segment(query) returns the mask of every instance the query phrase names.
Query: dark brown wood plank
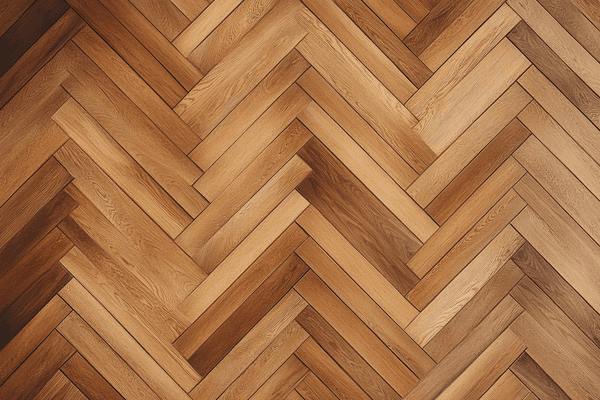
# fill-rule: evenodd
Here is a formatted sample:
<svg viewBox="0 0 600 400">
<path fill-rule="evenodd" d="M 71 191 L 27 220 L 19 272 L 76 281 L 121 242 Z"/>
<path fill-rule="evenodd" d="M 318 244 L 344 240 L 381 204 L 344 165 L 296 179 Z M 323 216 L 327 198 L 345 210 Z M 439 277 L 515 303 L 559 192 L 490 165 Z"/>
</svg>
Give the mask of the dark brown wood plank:
<svg viewBox="0 0 600 400">
<path fill-rule="evenodd" d="M 53 331 L 42 343 L 8 379 L 0 388 L 0 399 L 21 400 L 32 399 L 39 391 L 52 377 L 60 367 L 75 351 L 73 347 L 57 332 Z"/>
<path fill-rule="evenodd" d="M 576 106 L 598 127 L 600 127 L 600 97 L 591 89 L 586 85 L 584 81 L 571 70 L 561 59 L 525 22 L 521 21 L 507 36 L 511 41 L 565 96 Z"/>
<path fill-rule="evenodd" d="M 72 177 L 54 158 L 50 158 L 0 207 L 0 248 L 4 248 L 11 239 L 20 231 L 25 227 L 27 223 L 71 181 Z M 2 262 L 0 257 L 0 266 Z"/>
<path fill-rule="evenodd" d="M 35 245 L 64 219 L 78 204 L 65 192 L 60 192 L 39 210 L 25 226 L 3 246 L 0 246 L 0 270 L 3 270 L 5 266 L 13 264 L 31 250 Z M 29 196 L 28 200 L 35 196 Z"/>
<path fill-rule="evenodd" d="M 570 400 L 569 396 L 559 387 L 529 355 L 525 351 L 513 364 L 510 369 L 540 400 Z"/>
<path fill-rule="evenodd" d="M 40 276 L 14 301 L 0 313 L 0 348 L 4 347 L 10 340 L 16 336 L 19 332 L 60 290 L 72 277 L 60 263 L 55 263 L 44 273 Z"/>
<path fill-rule="evenodd" d="M 68 9 L 67 3 L 63 0 L 36 0 L 20 17 L 0 38 L 0 71 L 0 75 L 4 74 Z"/>
<path fill-rule="evenodd" d="M 283 298 L 308 269 L 305 263 L 293 254 L 277 268 L 260 286 L 214 333 L 210 338 L 203 343 L 189 359 L 190 364 L 203 376 L 207 375 L 255 325 L 265 315 Z"/>
<path fill-rule="evenodd" d="M 451 215 L 474 193 L 477 188 L 489 178 L 492 174 L 527 138 L 531 133 L 519 120 L 515 119 L 504 128 L 497 135 L 451 182 L 426 208 L 430 216 L 440 225 L 446 222 Z"/>
<path fill-rule="evenodd" d="M 68 238 L 57 229 L 53 229 L 49 234 L 44 237 L 30 252 L 14 264 L 5 266 L 0 273 L 0 310 L 5 310 L 28 288 L 38 279 L 53 267 L 72 246 L 72 244 Z"/>
<path fill-rule="evenodd" d="M 0 76 L 0 107 L 4 106 L 48 61 L 52 59 L 65 44 L 72 37 L 82 28 L 83 22 L 79 16 L 71 10 L 69 10 L 36 41 L 10 69 Z"/>
<path fill-rule="evenodd" d="M 512 259 L 523 271 L 532 280 L 557 304 L 598 347 L 600 347 L 600 316 L 568 283 L 564 279 L 529 243 L 526 243 L 516 252 Z"/>
<path fill-rule="evenodd" d="M 420 246 L 420 242 L 331 152 L 319 140 L 313 139 L 298 153 L 313 170 L 312 174 L 298 187 L 299 192 L 314 206 L 403 294 L 409 291 L 417 282 L 418 278 L 405 264 Z"/>
<path fill-rule="evenodd" d="M 401 396 L 393 390 L 385 380 L 380 377 L 377 373 L 348 343 L 341 335 L 336 332 L 332 326 L 311 307 L 309 306 L 297 317 L 297 321 L 311 336 L 345 371 L 373 400 L 394 399 L 400 400 Z"/>
<path fill-rule="evenodd" d="M 79 353 L 75 353 L 60 369 L 70 381 L 90 400 L 125 400 Z"/>
</svg>

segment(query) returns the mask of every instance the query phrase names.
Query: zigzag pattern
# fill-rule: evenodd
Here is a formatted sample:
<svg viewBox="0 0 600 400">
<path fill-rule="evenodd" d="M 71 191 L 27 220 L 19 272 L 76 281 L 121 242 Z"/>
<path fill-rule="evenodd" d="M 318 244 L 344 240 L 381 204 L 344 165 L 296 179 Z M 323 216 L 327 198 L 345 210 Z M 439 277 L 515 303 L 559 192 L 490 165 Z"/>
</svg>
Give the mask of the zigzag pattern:
<svg viewBox="0 0 600 400">
<path fill-rule="evenodd" d="M 65 0 L 3 0 L 0 11 L 0 399 L 327 400 L 600 399 L 600 3 L 594 0 Z"/>
</svg>

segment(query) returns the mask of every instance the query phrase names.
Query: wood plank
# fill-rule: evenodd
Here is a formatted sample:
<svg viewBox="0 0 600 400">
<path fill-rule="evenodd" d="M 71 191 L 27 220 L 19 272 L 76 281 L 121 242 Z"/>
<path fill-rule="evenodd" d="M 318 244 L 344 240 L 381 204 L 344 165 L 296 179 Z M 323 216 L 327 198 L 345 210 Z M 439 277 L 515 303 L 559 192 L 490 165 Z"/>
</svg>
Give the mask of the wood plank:
<svg viewBox="0 0 600 400">
<path fill-rule="evenodd" d="M 469 4 L 469 0 L 450 1 L 452 0 L 440 0 L 430 11 L 409 34 L 404 40 L 407 45 L 415 54 L 419 55 L 449 26 L 453 23 L 466 8 Z"/>
<path fill-rule="evenodd" d="M 542 108 L 537 102 L 533 102 L 520 113 L 519 118 L 534 134 L 537 139 L 561 161 L 596 198 L 600 198 L 600 167 L 595 160 L 590 157 L 584 148 L 580 147 L 556 121 L 547 113 Z M 564 179 L 565 185 L 570 179 Z M 555 173 L 556 177 L 562 176 L 558 173 Z"/>
<path fill-rule="evenodd" d="M 312 173 L 298 186 L 298 191 L 360 252 L 398 290 L 404 294 L 416 284 L 417 278 L 405 263 L 418 249 L 420 242 L 402 223 L 393 216 L 377 198 L 373 195 L 318 141 L 312 140 L 298 153 L 312 169 Z"/>
<path fill-rule="evenodd" d="M 83 286 L 74 280 L 61 291 L 61 296 L 86 323 L 113 349 L 115 353 L 119 355 L 127 365 L 141 377 L 155 393 L 162 397 L 169 397 L 175 399 L 186 399 L 187 395 L 167 373 L 110 314 Z M 189 368 L 186 372 L 182 366 L 178 371 L 178 381 L 186 383 L 186 387 L 190 389 L 200 379 Z M 169 367 L 169 373 L 174 371 Z"/>
<path fill-rule="evenodd" d="M 215 200 L 233 180 L 285 129 L 306 106 L 311 100 L 298 85 L 292 84 L 269 108 L 261 117 L 256 120 L 249 129 L 245 131 L 237 141 L 230 147 L 223 154 L 199 179 L 193 186 L 209 201 Z"/>
<path fill-rule="evenodd" d="M 189 25 L 190 21 L 178 7 L 172 1 L 142 0 L 133 0 L 132 2 L 149 21 L 170 41 L 171 41 Z M 202 0 L 197 3 L 202 3 Z"/>
<path fill-rule="evenodd" d="M 305 13 L 307 27 L 312 33 L 323 35 L 335 44 L 338 40 L 346 46 L 381 82 L 399 101 L 404 102 L 416 91 L 416 87 L 410 81 L 396 66 L 368 37 L 332 0 L 323 1 L 305 0 L 304 3 L 313 14 Z"/>
<path fill-rule="evenodd" d="M 0 314 L 0 347 L 3 347 L 14 338 L 23 327 L 50 301 L 67 282 L 71 279 L 71 275 L 66 271 L 60 263 L 55 263 L 45 272 L 41 275 L 27 288 L 9 305 L 3 308 Z"/>
<path fill-rule="evenodd" d="M 523 353 L 515 362 L 511 367 L 511 371 L 541 400 L 568 400 L 569 398 L 559 386 L 548 375 L 527 353 Z"/>
<path fill-rule="evenodd" d="M 238 309 L 279 265 L 283 263 L 306 238 L 306 234 L 294 223 L 287 228 L 217 300 L 197 319 L 193 322 L 179 338 L 175 341 L 174 345 L 181 354 L 188 358 Z"/>
<path fill-rule="evenodd" d="M 177 246 L 173 242 L 165 232 L 103 172 L 73 141 L 68 141 L 55 155 L 60 162 L 76 179 L 73 184 L 102 214 L 119 232 L 127 237 L 130 246 L 151 258 L 161 267 L 160 272 L 166 282 L 178 281 L 178 291 L 189 292 L 205 277 L 205 273 Z"/>
<path fill-rule="evenodd" d="M 309 204 L 298 192 L 294 191 L 266 218 L 246 238 L 186 299 L 179 308 L 188 319 L 190 323 L 200 315 L 246 270 L 275 239 L 285 231 Z"/>
<path fill-rule="evenodd" d="M 309 272 L 297 285 L 296 289 L 303 297 L 322 317 L 328 321 L 332 326 L 369 364 L 374 370 L 382 376 L 396 392 L 405 397 L 416 384 L 418 379 L 385 345 L 353 312 L 313 273 Z"/>
<path fill-rule="evenodd" d="M 118 21 L 104 5 L 98 0 L 87 1 L 79 0 L 68 0 L 69 5 L 108 43 L 161 97 L 171 107 L 178 103 L 185 94 L 185 89 L 169 72 L 122 23 Z"/>
<path fill-rule="evenodd" d="M 468 400 L 466 399 L 479 399 L 508 368 L 520 354 L 524 351 L 526 347 L 522 340 L 510 330 L 506 330 L 446 389 L 445 389 L 437 399 L 443 400 L 454 399 Z"/>
<path fill-rule="evenodd" d="M 229 0 L 214 2 L 210 2 L 207 0 L 196 1 L 186 0 L 177 0 L 176 3 L 189 19 L 194 19 L 188 27 L 176 37 L 173 43 L 178 50 L 187 58 L 191 53 L 220 23 L 240 4 L 242 0 Z M 202 2 L 207 9 L 203 11 Z"/>
<path fill-rule="evenodd" d="M 90 400 L 125 400 L 122 396 L 96 371 L 94 367 L 87 362 L 79 353 L 75 353 L 61 368 L 61 370 L 69 380 L 75 384 L 80 391 Z"/>
<path fill-rule="evenodd" d="M 57 22 L 68 9 L 67 3 L 63 0 L 52 0 L 48 1 L 36 1 L 23 12 L 10 28 L 0 36 L 0 52 L 3 56 L 0 62 L 0 75 L 4 75 L 15 63 L 53 24 Z"/>
<path fill-rule="evenodd" d="M 73 245 L 71 242 L 59 229 L 55 228 L 38 243 L 31 251 L 25 255 L 13 265 L 3 266 L 2 274 L 0 277 L 0 310 L 5 310 L 23 293 L 42 276 L 53 268 L 56 263 L 66 254 Z"/>
<path fill-rule="evenodd" d="M 336 398 L 343 400 L 368 400 L 369 397 L 335 362 L 313 339 L 309 338 L 300 346 L 296 354 L 299 358 L 312 372 L 316 376 L 335 394 Z"/>
<path fill-rule="evenodd" d="M 335 261 L 365 292 L 374 299 L 383 310 L 387 312 L 390 316 L 399 326 L 404 328 L 416 315 L 417 311 L 379 272 L 375 267 L 371 264 L 334 228 L 312 205 L 298 219 L 299 224 Z"/>
<path fill-rule="evenodd" d="M 201 141 L 197 136 L 179 117 L 129 65 L 99 36 L 89 27 L 84 27 L 73 39 L 77 45 L 123 92 L 128 97 L 152 120 L 161 131 L 167 137 L 184 152 L 188 153 Z M 163 1 L 158 3 L 162 5 Z"/>
<path fill-rule="evenodd" d="M 554 85 L 598 127 L 600 128 L 600 96 L 587 86 L 585 82 L 567 66 L 555 52 L 522 20 L 509 34 L 508 38 Z"/>
<path fill-rule="evenodd" d="M 395 35 L 402 39 L 413 29 L 416 24 L 408 12 L 400 6 L 399 2 L 382 0 L 366 0 L 365 2 L 384 23 L 393 31 Z"/>
<path fill-rule="evenodd" d="M 304 365 L 296 356 L 292 355 L 261 387 L 250 399 L 254 400 L 282 398 L 287 395 L 304 376 L 307 370 Z"/>
<path fill-rule="evenodd" d="M 407 192 L 421 207 L 426 207 L 483 148 L 528 104 L 531 98 L 519 85 L 514 84 L 497 100 L 438 157 L 435 162 L 408 187 Z"/>
<path fill-rule="evenodd" d="M 75 348 L 89 363 L 94 365 L 97 371 L 126 399 L 160 399 L 150 388 L 111 348 L 91 327 L 76 314 L 72 313 L 58 326 L 58 332 L 72 344 Z"/>
<path fill-rule="evenodd" d="M 451 215 L 474 193 L 476 189 L 488 179 L 492 174 L 531 134 L 530 130 L 518 120 L 513 120 L 496 135 L 492 140 L 446 187 L 427 207 L 427 211 L 434 219 L 440 225 L 446 222 Z"/>
<path fill-rule="evenodd" d="M 526 243 L 513 256 L 513 261 L 522 269 L 524 273 L 536 283 L 578 326 L 598 347 L 600 344 L 600 338 L 598 334 L 598 327 L 600 327 L 600 316 L 560 275 L 535 249 L 531 244 Z"/>
<path fill-rule="evenodd" d="M 461 81 L 502 39 L 519 21 L 518 15 L 507 5 L 503 5 L 436 71 L 433 75 L 406 103 L 406 107 L 417 116 L 424 115 L 427 105 L 438 97 L 442 97 Z"/>
<path fill-rule="evenodd" d="M 308 269 L 305 263 L 296 256 L 291 256 L 266 278 L 263 282 L 225 322 L 208 338 L 202 344 L 189 358 L 189 362 L 202 376 L 206 376 L 235 346 L 292 288 L 305 273 Z"/>
<path fill-rule="evenodd" d="M 177 50 L 143 15 L 135 6 L 133 3 L 114 0 L 100 0 L 109 12 L 117 18 L 120 22 L 152 55 L 170 74 L 184 89 L 184 92 L 188 91 L 194 87 L 202 77 L 201 72 Z M 99 34 L 103 34 L 102 29 Z"/>
<path fill-rule="evenodd" d="M 420 87 L 425 83 L 432 73 L 394 33 L 363 1 L 334 0 L 338 7 L 340 7 L 369 38 L 406 76 L 411 81 L 415 87 Z"/>
<path fill-rule="evenodd" d="M 281 133 L 228 185 L 186 229 L 176 240 L 178 244 L 192 254 L 201 248 L 202 244 L 212 236 L 259 191 L 261 187 L 279 171 L 310 138 L 311 134 L 301 123 L 293 122 Z"/>
<path fill-rule="evenodd" d="M 520 77 L 519 82 L 535 99 L 561 126 L 596 162 L 600 162 L 600 130 L 568 99 L 536 68 L 532 66 Z"/>
<path fill-rule="evenodd" d="M 508 3 L 523 19 L 531 28 L 544 42 L 578 77 L 598 95 L 600 95 L 600 63 L 581 46 L 578 41 L 569 34 L 546 10 L 537 0 L 509 0 Z"/>
<path fill-rule="evenodd" d="M 519 400 L 526 400 L 531 393 L 523 383 L 509 370 L 504 373 L 481 398 L 483 400 L 499 400 L 503 399 L 507 396 L 512 399 Z M 526 354 L 524 352 L 519 358 Z"/>
<path fill-rule="evenodd" d="M 586 16 L 582 11 L 577 8 L 573 1 L 568 1 L 566 4 L 560 1 L 552 0 L 541 0 L 540 3 L 553 18 L 596 59 L 600 59 L 600 31 Z"/>
<path fill-rule="evenodd" d="M 296 350 L 308 337 L 307 333 L 296 323 L 291 323 L 288 328 L 284 329 L 260 355 L 219 398 L 222 400 L 236 400 L 242 398 L 251 398 L 252 394 L 265 384 L 278 370 L 293 354 Z"/>
<path fill-rule="evenodd" d="M 204 139 L 190 154 L 190 158 L 203 170 L 207 170 L 273 103 L 276 99 L 280 97 L 309 66 L 307 62 L 296 50 L 292 50 L 289 54 L 285 56 L 253 90 L 249 95 L 245 97 L 235 109 L 212 131 Z"/>
<path fill-rule="evenodd" d="M 187 58 L 205 74 L 215 67 L 243 37 L 246 33 L 250 31 L 259 21 L 266 14 L 274 7 L 277 2 L 276 0 L 244 0 L 191 52 Z"/>
<path fill-rule="evenodd" d="M 212 130 L 231 110 L 238 105 L 241 101 L 292 49 L 302 38 L 305 34 L 304 29 L 294 20 L 300 6 L 293 0 L 286 0 L 270 11 L 219 64 L 218 67 L 212 69 L 175 107 L 175 111 L 202 137 Z M 260 50 L 264 43 L 269 43 L 271 51 L 265 52 Z"/>
<path fill-rule="evenodd" d="M 502 6 L 504 2 L 497 0 L 475 0 L 469 2 L 464 10 L 456 20 L 445 29 L 440 34 L 418 57 L 432 70 L 436 70 L 445 63 L 445 62 L 472 34 Z"/>
<path fill-rule="evenodd" d="M 423 277 L 460 239 L 465 234 L 471 229 L 482 216 L 490 210 L 493 206 L 525 173 L 524 169 L 511 157 L 500 166 L 492 175 L 453 215 L 450 219 L 435 232 L 432 236 L 417 252 L 409 262 L 408 265 L 419 277 Z"/>
<path fill-rule="evenodd" d="M 172 340 L 183 331 L 182 316 L 159 301 L 152 290 L 139 280 L 123 265 L 123 261 L 116 258 L 95 242 L 75 220 L 68 218 L 61 223 L 61 228 L 74 242 L 76 246 L 70 252 L 65 255 L 61 261 L 73 276 L 89 291 L 93 292 L 102 304 L 118 315 L 121 320 L 125 320 L 128 326 L 134 327 L 136 331 L 148 335 L 150 330 L 153 335 Z"/>
<path fill-rule="evenodd" d="M 289 332 L 300 327 L 292 320 L 305 308 L 306 303 L 293 289 L 249 332 L 216 368 L 198 384 L 190 394 L 193 399 L 217 399 L 235 379 L 241 375 L 280 334 L 285 331 Z"/>
<path fill-rule="evenodd" d="M 40 345 L 19 367 L 0 388 L 0 398 L 12 399 L 17 400 L 33 398 L 52 377 L 64 362 L 68 360 L 75 350 L 58 332 L 53 331 Z"/>
<path fill-rule="evenodd" d="M 304 242 L 295 252 L 310 266 L 312 271 L 320 277 L 340 298 L 390 349 L 401 360 L 420 378 L 424 377 L 434 366 L 434 362 L 383 310 L 380 306 L 367 295 L 315 241 L 311 238 Z"/>
<path fill-rule="evenodd" d="M 426 345 L 481 289 L 500 269 L 523 243 L 524 239 L 509 225 L 485 247 L 458 275 L 455 279 L 450 282 L 434 300 L 427 305 L 423 310 L 408 326 L 406 331 L 421 346 Z"/>
<path fill-rule="evenodd" d="M 4 248 L 17 233 L 26 227 L 29 222 L 70 182 L 72 178 L 69 174 L 54 158 L 50 158 L 33 174 L 27 180 L 9 200 L 4 203 L 0 209 L 0 248 Z"/>
<path fill-rule="evenodd" d="M 562 338 L 557 338 L 549 333 L 527 313 L 523 313 L 512 325 L 511 329 L 520 336 L 527 346 L 527 351 L 533 360 L 541 366 L 544 370 L 564 391 L 571 398 L 578 398 L 593 397 L 598 393 L 596 371 L 590 370 L 579 358 L 575 356 L 566 348 Z"/>
<path fill-rule="evenodd" d="M 418 117 L 422 118 L 414 128 L 422 139 L 436 154 L 440 154 L 495 101 L 508 89 L 527 68 L 531 64 L 516 47 L 506 39 L 502 39 L 479 63 L 473 70 L 443 97 L 438 97 L 429 104 L 424 114 Z M 489 75 L 495 75 L 493 82 L 489 82 Z M 479 90 L 485 81 L 486 91 Z"/>
<path fill-rule="evenodd" d="M 523 274 L 513 261 L 508 260 L 502 267 L 460 311 L 456 315 L 449 323 L 445 325 L 427 345 L 425 349 L 438 363 L 472 331 L 494 308 L 511 290 L 523 276 Z"/>
<path fill-rule="evenodd" d="M 515 154 L 515 157 L 524 167 L 540 184 L 596 242 L 600 244 L 600 200 L 585 187 L 577 176 L 572 173 L 538 140 L 533 137 L 524 143 Z M 598 169 L 598 165 L 589 159 L 592 167 L 587 167 Z M 586 181 L 585 175 L 581 180 Z"/>
<path fill-rule="evenodd" d="M 405 398 L 409 400 L 429 400 L 434 399 L 480 355 L 512 322 L 522 312 L 522 308 L 510 297 L 505 297 L 495 309 L 456 347 L 423 379 L 417 385 Z"/>
<path fill-rule="evenodd" d="M 69 99 L 57 112 L 53 118 L 59 125 L 93 160 L 130 196 L 173 238 L 178 234 L 191 222 L 191 218 L 147 172 L 126 152 L 119 145 L 105 129 L 73 99 Z"/>
<path fill-rule="evenodd" d="M 600 278 L 595 267 L 600 248 L 569 216 L 544 190 L 544 189 L 528 175 L 515 187 L 518 192 L 531 207 L 524 209 L 514 221 L 513 225 L 563 277 L 570 284 L 581 294 L 596 311 L 600 311 L 600 303 L 595 288 Z"/>
<path fill-rule="evenodd" d="M 397 184 L 404 189 L 417 178 L 417 174 L 395 151 L 351 106 L 315 69 L 311 68 L 302 75 L 298 81 L 300 85 L 323 110 L 377 163 L 378 163 Z M 325 142 L 324 136 L 320 139 Z"/>
<path fill-rule="evenodd" d="M 338 399 L 328 387 L 318 378 L 310 371 L 296 387 L 295 390 L 297 394 L 297 397 L 292 396 L 291 398 L 288 396 L 287 400 L 336 400 Z"/>
<path fill-rule="evenodd" d="M 152 122 L 89 58 L 82 56 L 71 78 L 63 84 L 69 93 L 123 148 L 134 159 L 192 216 L 196 216 L 206 205 L 206 201 L 190 185 L 202 174 L 196 165 L 155 126 Z M 140 140 L 140 134 L 144 139 Z"/>
<path fill-rule="evenodd" d="M 61 321 L 68 315 L 71 309 L 61 298 L 57 296 L 50 300 L 32 320 L 5 346 L 0 349 L 0 385 L 24 362 L 31 353 L 35 351 L 38 347 Z"/>
<path fill-rule="evenodd" d="M 383 202 L 389 210 L 413 232 L 422 241 L 427 240 L 438 227 L 426 213 L 422 211 L 402 189 L 397 187 L 389 177 L 346 133 L 316 104 L 309 104 L 299 117 L 300 119 L 325 146 L 343 163 L 347 166 L 349 170 Z M 408 236 L 416 240 L 411 233 L 407 232 Z"/>
<path fill-rule="evenodd" d="M 34 1 L 35 0 L 17 0 L 17 1 L 2 3 L 2 12 L 0 12 L 0 35 L 2 35 L 12 26 Z"/>
<path fill-rule="evenodd" d="M 47 400 L 54 399 L 77 400 L 87 400 L 87 398 L 61 371 L 57 371 L 41 390 L 35 395 L 34 400 Z"/>
<path fill-rule="evenodd" d="M 353 107 L 368 122 L 374 127 L 377 131 L 417 172 L 421 172 L 433 161 L 434 155 L 430 148 L 416 135 L 410 129 L 417 121 L 414 117 L 349 50 L 328 33 L 324 28 L 314 29 L 298 44 L 297 49 L 312 65 Z M 310 24 L 311 19 L 308 15 L 306 24 Z"/>
<path fill-rule="evenodd" d="M 382 378 L 373 369 L 333 327 L 311 307 L 309 306 L 298 316 L 297 321 L 316 342 L 328 353 L 365 392 L 374 400 L 381 399 L 401 399 L 400 395 Z"/>
<path fill-rule="evenodd" d="M 245 237 L 282 201 L 311 173 L 310 167 L 298 157 L 294 156 L 234 215 L 199 249 L 193 252 L 193 256 L 197 263 L 206 271 L 211 271 L 230 254 Z"/>
<path fill-rule="evenodd" d="M 463 237 L 419 282 L 407 295 L 407 299 L 420 310 L 426 307 L 463 268 L 494 238 L 512 221 L 526 205 L 524 201 L 511 188 Z"/>
</svg>

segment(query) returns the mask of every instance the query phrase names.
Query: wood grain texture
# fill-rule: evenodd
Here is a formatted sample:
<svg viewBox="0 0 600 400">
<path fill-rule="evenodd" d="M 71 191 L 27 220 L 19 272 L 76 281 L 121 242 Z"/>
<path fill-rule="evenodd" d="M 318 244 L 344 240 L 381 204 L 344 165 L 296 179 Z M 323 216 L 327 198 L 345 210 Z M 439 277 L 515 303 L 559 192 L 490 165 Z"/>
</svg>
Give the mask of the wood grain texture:
<svg viewBox="0 0 600 400">
<path fill-rule="evenodd" d="M 0 399 L 233 400 L 499 400 L 600 399 L 600 6 L 593 0 L 0 0 Z"/>
</svg>

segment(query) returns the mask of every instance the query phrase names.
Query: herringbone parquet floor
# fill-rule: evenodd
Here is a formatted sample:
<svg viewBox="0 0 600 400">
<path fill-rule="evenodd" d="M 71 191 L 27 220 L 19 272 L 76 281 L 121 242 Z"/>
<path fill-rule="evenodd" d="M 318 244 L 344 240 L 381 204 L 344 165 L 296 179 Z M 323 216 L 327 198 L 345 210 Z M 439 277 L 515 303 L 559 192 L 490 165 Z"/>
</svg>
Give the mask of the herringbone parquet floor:
<svg viewBox="0 0 600 400">
<path fill-rule="evenodd" d="M 600 399 L 600 1 L 587 0 L 1 0 L 0 11 L 0 399 L 327 400 Z"/>
</svg>

